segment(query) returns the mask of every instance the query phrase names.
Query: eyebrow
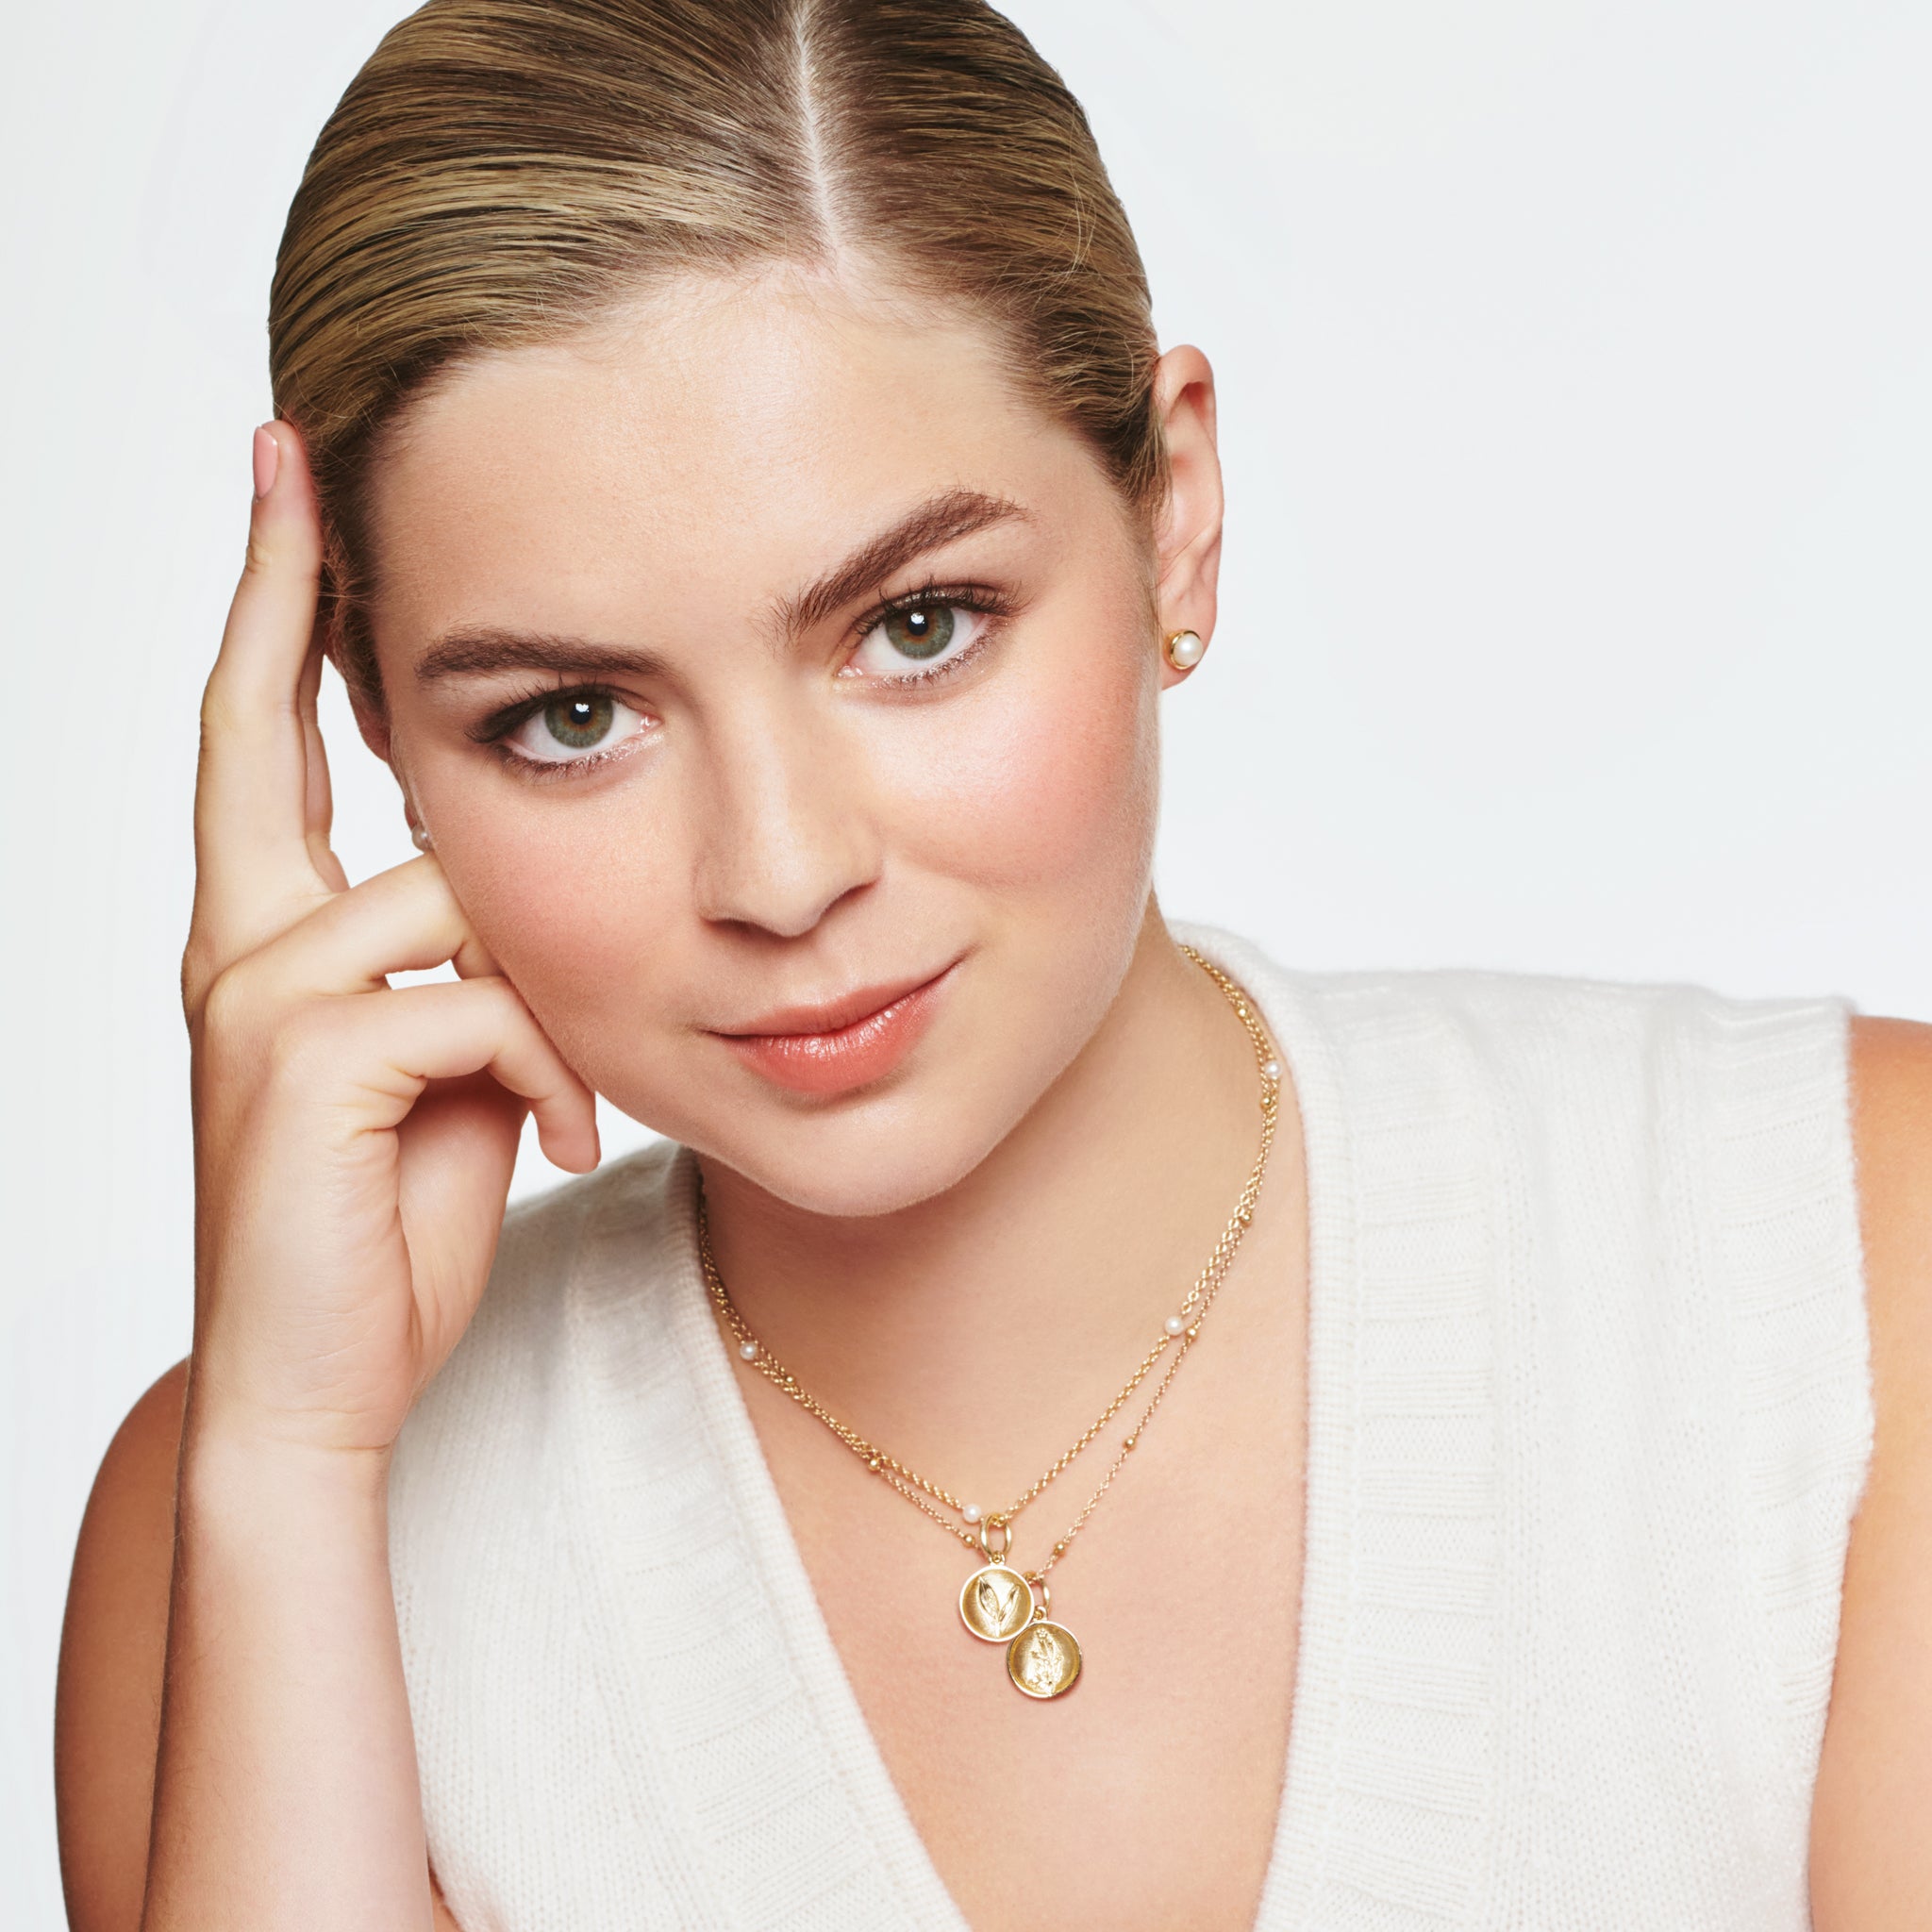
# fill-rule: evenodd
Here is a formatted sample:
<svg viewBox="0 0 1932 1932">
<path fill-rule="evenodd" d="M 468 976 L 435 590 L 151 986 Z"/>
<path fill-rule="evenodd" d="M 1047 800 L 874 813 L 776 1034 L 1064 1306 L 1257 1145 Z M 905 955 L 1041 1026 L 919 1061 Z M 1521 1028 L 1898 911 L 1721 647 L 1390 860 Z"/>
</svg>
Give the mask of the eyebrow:
<svg viewBox="0 0 1932 1932">
<path fill-rule="evenodd" d="M 795 638 L 881 584 L 895 572 L 923 554 L 1001 524 L 1030 521 L 1030 514 L 1017 502 L 964 488 L 946 491 L 926 500 L 891 526 L 873 538 L 802 591 L 780 601 L 777 613 L 786 635 Z"/>
<path fill-rule="evenodd" d="M 1030 511 L 1012 500 L 964 488 L 946 491 L 927 499 L 800 591 L 779 599 L 774 608 L 783 633 L 793 640 L 880 585 L 896 571 L 925 553 L 998 525 L 1031 521 Z M 512 670 L 539 670 L 561 674 L 656 676 L 665 669 L 664 659 L 653 653 L 566 635 L 470 625 L 445 634 L 425 651 L 413 671 L 418 683 Z"/>
</svg>

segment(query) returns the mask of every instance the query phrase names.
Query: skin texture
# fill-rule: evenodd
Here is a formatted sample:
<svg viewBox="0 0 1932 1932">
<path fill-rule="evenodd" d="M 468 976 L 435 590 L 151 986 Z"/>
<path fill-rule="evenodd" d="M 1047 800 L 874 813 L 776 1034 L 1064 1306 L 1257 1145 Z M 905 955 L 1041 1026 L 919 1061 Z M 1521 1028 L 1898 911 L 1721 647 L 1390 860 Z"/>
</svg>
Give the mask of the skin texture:
<svg viewBox="0 0 1932 1932">
<path fill-rule="evenodd" d="M 1900 1932 L 1932 1924 L 1932 1858 L 1924 1824 L 1932 1807 L 1932 1026 L 1874 1018 L 1856 1022 L 1855 1117 L 1871 1333 L 1875 1429 L 1868 1483 L 1848 1550 L 1837 1665 L 1813 1808 L 1811 1890 L 1816 1932 Z"/>
<path fill-rule="evenodd" d="M 380 472 L 375 524 L 387 536 L 375 629 L 390 707 L 369 734 L 399 765 L 467 916 L 569 1062 L 608 1098 L 813 1216 L 878 1214 L 948 1189 L 983 1160 L 1096 1029 L 1120 988 L 1145 916 L 1155 811 L 1157 655 L 1142 539 L 1084 446 L 1019 400 L 979 332 L 850 303 L 840 291 L 785 275 L 743 294 L 709 285 L 644 306 L 589 341 L 497 358 L 424 406 Z M 527 670 L 421 683 L 408 669 L 428 639 L 531 626 L 655 655 L 664 669 L 611 679 L 641 723 L 599 772 L 557 783 L 510 773 L 465 732 L 534 684 Z M 832 1107 L 781 1095 L 707 1034 L 784 1005 L 938 969 L 964 956 L 916 1069 Z M 990 586 L 1011 608 L 980 657 L 922 689 L 887 683 L 891 652 L 852 636 L 879 600 L 935 579 Z M 775 606 L 855 545 L 950 488 L 1010 500 L 1024 517 L 926 552 L 791 638 Z"/>
<path fill-rule="evenodd" d="M 1138 526 L 1080 440 L 1022 400 L 992 340 L 901 291 L 781 274 L 661 292 L 567 342 L 478 361 L 422 399 L 379 467 L 374 629 L 387 700 L 358 714 L 435 851 L 350 891 L 330 855 L 309 628 L 319 541 L 297 435 L 275 426 L 238 603 L 205 701 L 196 910 L 182 978 L 195 1060 L 198 1252 L 195 1354 L 138 1404 L 108 1453 L 80 1539 L 63 1651 L 56 1772 L 75 1927 L 453 1924 L 429 1874 L 386 1567 L 384 1484 L 393 1437 L 481 1292 L 525 1108 L 561 1166 L 595 1160 L 591 1090 L 700 1150 L 721 1261 L 744 1316 L 826 1404 L 963 1494 L 1014 1495 L 1109 1398 L 1219 1232 L 1255 1149 L 1254 1059 L 1220 996 L 1171 946 L 1149 891 L 1164 630 L 1212 632 L 1222 505 L 1207 362 L 1176 348 L 1158 372 L 1175 488 L 1155 529 Z M 750 1367 L 741 1385 L 827 1623 L 912 1821 L 975 1932 L 1033 1925 L 1246 1932 L 1258 1901 L 1286 1750 L 1301 1568 L 1307 1232 L 1298 1127 L 1289 1107 L 1257 1218 L 1196 1352 L 1055 1589 L 1107 1671 L 1042 1714 L 927 1614 L 957 1591 L 960 1554 Z M 1923 1640 L 1932 1448 L 1912 1417 L 1932 1372 L 1932 1054 L 1924 1028 L 1861 1022 L 1854 1065 L 1882 1421 L 1872 1498 L 1856 1526 L 1816 1849 L 1822 1932 L 1924 1924 L 1932 1877 L 1910 1870 L 1902 1823 L 1932 1794 Z M 900 1064 L 855 1092 L 807 1096 L 765 1081 L 718 1030 L 949 966 L 929 1025 Z M 475 735 L 507 703 L 580 686 L 596 670 L 619 713 L 602 763 L 533 778 Z M 874 622 L 883 597 L 970 586 L 1000 608 L 958 673 L 913 688 Z M 963 491 L 1012 513 L 859 575 L 815 608 L 808 593 L 880 533 Z M 575 641 L 549 670 L 473 668 L 510 636 Z M 1145 1580 L 1150 1549 L 1190 1584 L 1191 1645 Z M 391 991 L 383 974 L 449 959 L 459 983 Z M 1085 1492 L 1026 1518 L 1023 1553 L 1059 1530 Z M 471 675 L 421 675 L 460 647 Z"/>
</svg>

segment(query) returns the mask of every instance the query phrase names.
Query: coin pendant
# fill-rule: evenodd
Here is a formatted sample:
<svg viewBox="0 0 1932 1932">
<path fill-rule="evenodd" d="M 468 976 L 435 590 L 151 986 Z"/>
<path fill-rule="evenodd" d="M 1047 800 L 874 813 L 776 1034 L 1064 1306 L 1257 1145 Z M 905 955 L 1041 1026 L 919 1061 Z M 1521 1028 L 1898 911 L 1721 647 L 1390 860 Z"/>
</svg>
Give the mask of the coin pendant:
<svg viewBox="0 0 1932 1932">
<path fill-rule="evenodd" d="M 1029 1696 L 1045 1700 L 1064 1693 L 1075 1682 L 1081 1668 L 1081 1652 L 1071 1631 L 1054 1621 L 1042 1619 L 1028 1624 L 1011 1641 L 1008 1650 L 1008 1668 L 1015 1687 Z"/>
<path fill-rule="evenodd" d="M 974 1572 L 964 1582 L 959 1598 L 960 1616 L 971 1633 L 983 1641 L 1004 1643 L 1024 1629 L 1034 1614 L 1034 1594 L 1025 1577 L 1009 1566 L 995 1561 Z"/>
</svg>

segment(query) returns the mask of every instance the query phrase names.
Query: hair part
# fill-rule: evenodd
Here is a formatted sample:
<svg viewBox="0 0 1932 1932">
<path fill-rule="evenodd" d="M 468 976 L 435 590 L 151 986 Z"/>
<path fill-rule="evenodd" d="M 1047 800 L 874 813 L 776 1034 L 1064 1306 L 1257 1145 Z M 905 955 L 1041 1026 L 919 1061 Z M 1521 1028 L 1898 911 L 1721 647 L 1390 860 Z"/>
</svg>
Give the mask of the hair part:
<svg viewBox="0 0 1932 1932">
<path fill-rule="evenodd" d="M 477 355 L 568 336 L 656 283 L 782 264 L 825 273 L 867 269 L 951 299 L 998 333 L 1024 390 L 1088 441 L 1131 508 L 1151 517 L 1168 488 L 1167 458 L 1151 392 L 1158 349 L 1142 262 L 1078 102 L 1015 25 L 980 0 L 430 0 L 385 36 L 321 130 L 287 219 L 270 298 L 270 363 L 275 410 L 306 437 L 327 537 L 322 623 L 346 677 L 377 706 L 381 691 L 367 624 L 366 478 L 383 436 L 424 386 Z"/>
</svg>

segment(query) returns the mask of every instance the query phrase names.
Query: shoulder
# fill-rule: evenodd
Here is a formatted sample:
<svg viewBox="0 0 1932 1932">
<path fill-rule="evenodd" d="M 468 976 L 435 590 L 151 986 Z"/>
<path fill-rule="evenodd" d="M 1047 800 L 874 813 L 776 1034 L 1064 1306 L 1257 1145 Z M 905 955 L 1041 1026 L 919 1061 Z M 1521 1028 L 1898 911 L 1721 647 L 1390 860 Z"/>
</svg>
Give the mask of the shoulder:
<svg viewBox="0 0 1932 1932">
<path fill-rule="evenodd" d="M 1812 1907 L 1819 1932 L 1888 1932 L 1932 1923 L 1932 1859 L 1921 1826 L 1932 1804 L 1932 1027 L 1898 1020 L 1856 1018 L 1851 1024 L 1849 1064 L 1860 1222 L 1864 1246 L 1874 1431 L 1869 1475 L 1847 1551 L 1838 1656 L 1812 1816 Z"/>
<path fill-rule="evenodd" d="M 1889 1224 L 1897 1209 L 1915 1219 L 1917 1210 L 1932 1209 L 1932 1174 L 1924 1164 L 1932 1150 L 1932 1025 L 1898 1019 L 1854 1016 L 1850 1027 L 1850 1062 L 1862 1208 L 1867 1210 L 1868 1233 L 1874 1208 L 1881 1224 Z"/>
<path fill-rule="evenodd" d="M 133 1406 L 104 1455 L 78 1537 L 61 1640 L 56 1707 L 55 1767 L 60 1857 L 70 1922 L 75 1932 L 131 1932 L 141 1920 L 173 1562 L 175 1474 L 188 1370 L 185 1360 L 165 1372 Z"/>
<path fill-rule="evenodd" d="M 1860 1016 L 1852 1019 L 1848 1057 L 1853 1135 L 1864 1258 L 1875 1429 L 1869 1500 L 1896 1477 L 1924 1492 L 1932 1486 L 1932 1024 Z M 1932 1510 L 1932 1493 L 1921 1493 L 1920 1501 Z M 1932 1544 L 1918 1554 L 1932 1560 Z"/>
</svg>

